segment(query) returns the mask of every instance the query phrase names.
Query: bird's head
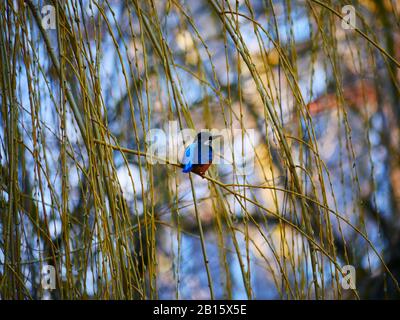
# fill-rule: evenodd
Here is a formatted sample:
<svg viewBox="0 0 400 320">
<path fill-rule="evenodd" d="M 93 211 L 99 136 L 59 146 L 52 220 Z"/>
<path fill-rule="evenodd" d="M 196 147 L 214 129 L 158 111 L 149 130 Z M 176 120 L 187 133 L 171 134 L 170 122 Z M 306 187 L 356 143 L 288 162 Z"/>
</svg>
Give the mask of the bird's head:
<svg viewBox="0 0 400 320">
<path fill-rule="evenodd" d="M 211 134 L 210 132 L 206 132 L 207 131 L 203 132 L 199 132 L 197 135 L 196 140 L 200 142 L 202 144 L 211 145 L 212 141 L 222 137 L 222 135 L 216 134 Z"/>
</svg>

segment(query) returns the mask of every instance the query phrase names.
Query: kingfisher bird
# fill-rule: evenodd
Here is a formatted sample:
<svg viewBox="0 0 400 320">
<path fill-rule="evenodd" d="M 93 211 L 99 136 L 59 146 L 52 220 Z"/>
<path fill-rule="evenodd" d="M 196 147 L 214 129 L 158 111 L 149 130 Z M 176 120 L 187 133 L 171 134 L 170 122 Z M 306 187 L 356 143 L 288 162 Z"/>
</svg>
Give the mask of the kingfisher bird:
<svg viewBox="0 0 400 320">
<path fill-rule="evenodd" d="M 183 166 L 184 164 L 183 171 L 185 173 L 192 172 L 200 175 L 203 179 L 206 172 L 212 163 L 213 158 L 212 141 L 216 139 L 221 137 L 221 135 L 213 135 L 208 132 L 199 132 L 194 140 L 186 149 L 182 161 Z"/>
</svg>

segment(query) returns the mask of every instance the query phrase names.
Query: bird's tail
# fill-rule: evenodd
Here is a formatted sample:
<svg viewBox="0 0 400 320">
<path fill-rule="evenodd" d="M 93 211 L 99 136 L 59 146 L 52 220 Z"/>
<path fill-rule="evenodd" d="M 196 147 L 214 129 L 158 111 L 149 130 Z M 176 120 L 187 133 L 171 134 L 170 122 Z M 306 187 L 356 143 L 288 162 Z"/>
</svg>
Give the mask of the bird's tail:
<svg viewBox="0 0 400 320">
<path fill-rule="evenodd" d="M 183 172 L 186 173 L 190 172 L 192 168 L 192 164 L 190 162 L 186 164 L 185 164 L 183 168 Z"/>
</svg>

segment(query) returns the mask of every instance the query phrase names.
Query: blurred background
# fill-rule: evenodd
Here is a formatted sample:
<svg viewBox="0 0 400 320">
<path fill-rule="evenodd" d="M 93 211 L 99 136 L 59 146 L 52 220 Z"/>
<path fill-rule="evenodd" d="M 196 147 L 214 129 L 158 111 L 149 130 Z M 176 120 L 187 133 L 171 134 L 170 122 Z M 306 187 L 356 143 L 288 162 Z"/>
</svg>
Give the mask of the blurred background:
<svg viewBox="0 0 400 320">
<path fill-rule="evenodd" d="M 39 1 L 7 0 L 0 3 L 0 108 L 0 298 L 5 299 L 388 299 L 400 298 L 400 135 L 400 3 L 396 0 L 374 1 L 256 0 L 164 0 L 130 1 L 105 0 Z M 212 165 L 207 179 L 182 173 L 178 165 L 149 163 L 143 155 L 149 148 L 148 130 L 165 129 L 175 120 L 179 128 L 231 130 L 228 154 L 231 165 Z M 42 284 L 45 266 L 55 267 L 55 290 L 46 290 Z M 255 169 L 238 175 L 238 160 L 251 153 Z M 345 265 L 355 266 L 355 289 L 343 284 Z M 255 135 L 251 144 L 247 139 L 250 131 Z"/>
</svg>

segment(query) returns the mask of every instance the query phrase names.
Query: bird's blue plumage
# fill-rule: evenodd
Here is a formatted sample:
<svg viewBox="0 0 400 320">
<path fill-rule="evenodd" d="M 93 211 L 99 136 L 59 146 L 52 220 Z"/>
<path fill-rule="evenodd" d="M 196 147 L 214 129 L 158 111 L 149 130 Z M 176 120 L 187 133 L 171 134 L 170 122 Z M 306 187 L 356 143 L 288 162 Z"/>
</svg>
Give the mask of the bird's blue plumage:
<svg viewBox="0 0 400 320">
<path fill-rule="evenodd" d="M 192 142 L 185 150 L 184 156 L 182 160 L 182 164 L 184 165 L 183 170 L 184 173 L 188 173 L 192 170 L 194 165 L 211 163 L 212 161 L 213 155 L 211 146 L 201 144 L 197 142 Z"/>
<path fill-rule="evenodd" d="M 193 165 L 193 161 L 192 156 L 194 154 L 194 150 L 196 146 L 194 143 L 192 143 L 186 148 L 182 162 L 184 164 L 183 171 L 185 173 L 187 173 L 191 171 Z"/>
</svg>

